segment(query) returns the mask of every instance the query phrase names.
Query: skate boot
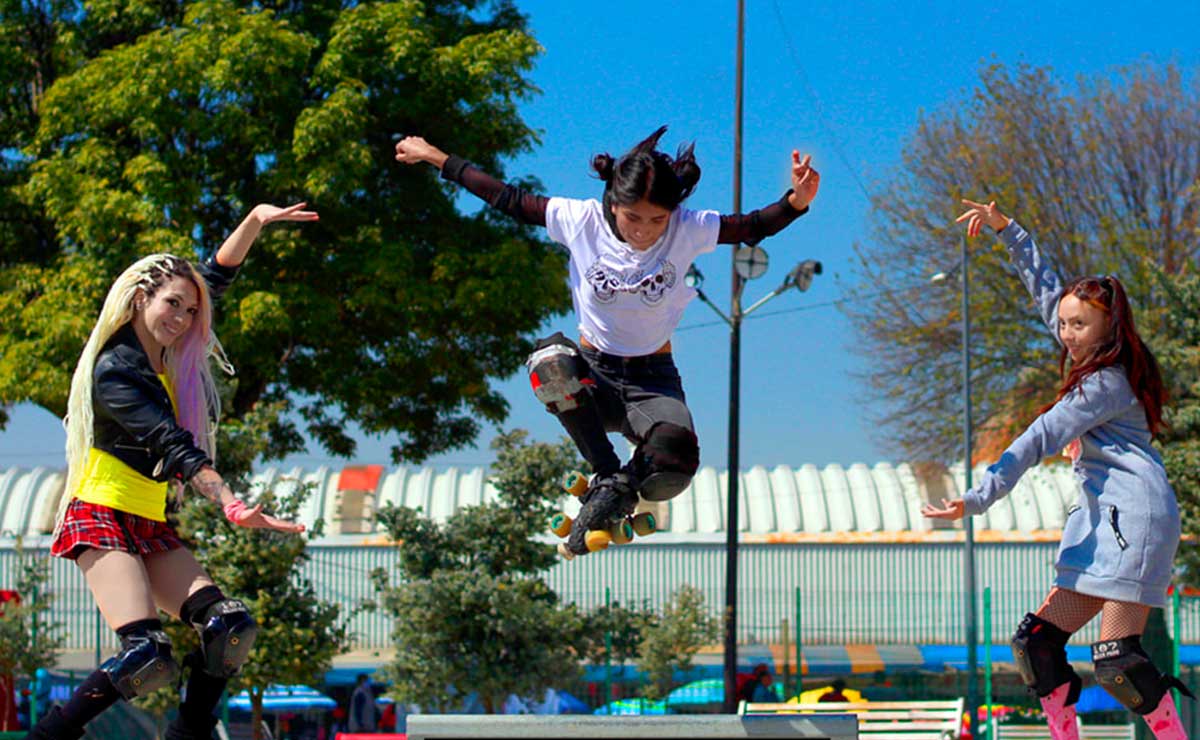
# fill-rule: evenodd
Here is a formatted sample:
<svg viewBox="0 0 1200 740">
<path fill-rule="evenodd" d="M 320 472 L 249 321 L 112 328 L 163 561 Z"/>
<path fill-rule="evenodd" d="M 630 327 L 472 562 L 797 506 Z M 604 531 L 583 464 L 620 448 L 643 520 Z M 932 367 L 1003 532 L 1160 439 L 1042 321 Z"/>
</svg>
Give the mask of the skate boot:
<svg viewBox="0 0 1200 740">
<path fill-rule="evenodd" d="M 572 523 L 567 543 L 558 549 L 567 558 L 603 549 L 613 542 L 621 543 L 630 541 L 633 536 L 633 530 L 626 520 L 633 512 L 638 502 L 638 494 L 634 482 L 627 473 L 621 471 L 607 476 L 598 475 L 593 478 L 587 489 L 581 497 L 582 508 Z M 616 537 L 609 529 L 615 529 Z"/>
<path fill-rule="evenodd" d="M 67 723 L 62 716 L 60 708 L 56 706 L 49 711 L 27 735 L 27 740 L 77 740 L 84 736 L 84 729 Z"/>
</svg>

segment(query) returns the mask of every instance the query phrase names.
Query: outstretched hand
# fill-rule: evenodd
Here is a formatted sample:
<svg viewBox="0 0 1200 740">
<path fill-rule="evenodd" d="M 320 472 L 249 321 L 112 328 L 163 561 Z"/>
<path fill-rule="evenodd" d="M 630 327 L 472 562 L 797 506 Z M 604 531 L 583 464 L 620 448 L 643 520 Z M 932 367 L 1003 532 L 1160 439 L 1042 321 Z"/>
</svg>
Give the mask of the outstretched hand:
<svg viewBox="0 0 1200 740">
<path fill-rule="evenodd" d="M 797 210 L 804 210 L 815 198 L 819 189 L 820 175 L 811 165 L 811 155 L 805 155 L 802 160 L 798 150 L 792 150 L 792 162 L 791 183 L 793 192 L 789 197 L 790 204 Z"/>
<path fill-rule="evenodd" d="M 255 528 L 270 529 L 290 533 L 299 533 L 305 531 L 305 525 L 280 519 L 262 513 L 262 505 L 258 504 L 252 508 L 247 507 L 245 503 L 239 500 L 234 500 L 223 507 L 224 514 L 229 521 L 238 526 L 249 528 Z"/>
<path fill-rule="evenodd" d="M 319 215 L 314 211 L 304 210 L 308 204 L 302 202 L 283 208 L 268 204 L 259 204 L 252 210 L 252 214 L 261 226 L 280 221 L 289 221 L 306 222 L 319 220 Z"/>
<path fill-rule="evenodd" d="M 966 199 L 962 199 L 961 203 L 970 208 L 956 219 L 956 224 L 967 220 L 967 236 L 977 236 L 981 232 L 982 226 L 986 224 L 998 232 L 1006 228 L 1011 219 L 1002 214 L 996 206 L 995 200 L 985 205 Z"/>
<path fill-rule="evenodd" d="M 922 515 L 928 518 L 955 520 L 962 519 L 965 515 L 965 503 L 963 499 L 959 498 L 953 499 L 942 499 L 940 508 L 932 503 L 927 503 L 923 505 L 921 511 Z"/>
</svg>

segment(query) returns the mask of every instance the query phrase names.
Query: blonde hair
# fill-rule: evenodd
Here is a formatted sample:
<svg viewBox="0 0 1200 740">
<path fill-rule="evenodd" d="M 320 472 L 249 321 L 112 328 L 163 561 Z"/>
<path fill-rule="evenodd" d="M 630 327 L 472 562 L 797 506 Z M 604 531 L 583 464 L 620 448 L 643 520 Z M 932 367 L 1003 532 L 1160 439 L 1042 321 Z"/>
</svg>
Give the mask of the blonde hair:
<svg viewBox="0 0 1200 740">
<path fill-rule="evenodd" d="M 173 277 L 187 277 L 194 283 L 198 293 L 198 310 L 189 330 L 164 351 L 165 372 L 174 390 L 179 424 L 190 432 L 197 447 L 215 461 L 217 420 L 220 412 L 220 402 L 208 359 L 212 356 L 228 374 L 233 371 L 212 329 L 212 303 L 206 284 L 197 271 L 187 260 L 168 254 L 154 254 L 138 260 L 118 277 L 107 294 L 99 317 L 84 348 L 73 375 L 64 425 L 66 429 L 67 478 L 56 522 L 56 531 L 61 524 L 66 508 L 80 484 L 94 436 L 93 375 L 97 358 L 106 344 L 117 331 L 135 317 L 134 303 L 139 291 L 148 299 Z"/>
</svg>

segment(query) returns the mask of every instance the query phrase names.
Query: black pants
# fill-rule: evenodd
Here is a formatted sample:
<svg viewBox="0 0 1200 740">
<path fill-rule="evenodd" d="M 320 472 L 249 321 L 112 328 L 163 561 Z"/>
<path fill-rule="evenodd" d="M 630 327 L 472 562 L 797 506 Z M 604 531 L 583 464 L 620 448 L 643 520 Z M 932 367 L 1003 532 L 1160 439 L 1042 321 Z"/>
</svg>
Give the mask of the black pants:
<svg viewBox="0 0 1200 740">
<path fill-rule="evenodd" d="M 634 357 L 624 357 L 608 354 L 589 348 L 579 348 L 581 358 L 586 364 L 586 373 L 593 402 L 556 415 L 584 457 L 592 466 L 595 473 L 607 475 L 620 470 L 621 462 L 606 434 L 618 431 L 636 445 L 644 441 L 647 433 L 657 423 L 666 421 L 694 432 L 694 424 L 687 406 L 680 376 L 671 355 L 664 353 Z M 543 342 L 570 342 L 559 334 Z"/>
</svg>

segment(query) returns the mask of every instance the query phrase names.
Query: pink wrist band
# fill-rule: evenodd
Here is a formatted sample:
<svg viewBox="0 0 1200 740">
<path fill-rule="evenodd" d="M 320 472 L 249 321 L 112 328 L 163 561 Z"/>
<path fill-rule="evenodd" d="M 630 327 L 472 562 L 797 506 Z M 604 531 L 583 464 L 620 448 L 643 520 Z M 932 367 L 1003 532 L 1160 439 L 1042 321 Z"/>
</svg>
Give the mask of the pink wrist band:
<svg viewBox="0 0 1200 740">
<path fill-rule="evenodd" d="M 247 510 L 246 504 L 239 500 L 235 500 L 223 506 L 223 510 L 224 514 L 229 521 L 233 523 L 238 524 L 245 515 Z"/>
</svg>

